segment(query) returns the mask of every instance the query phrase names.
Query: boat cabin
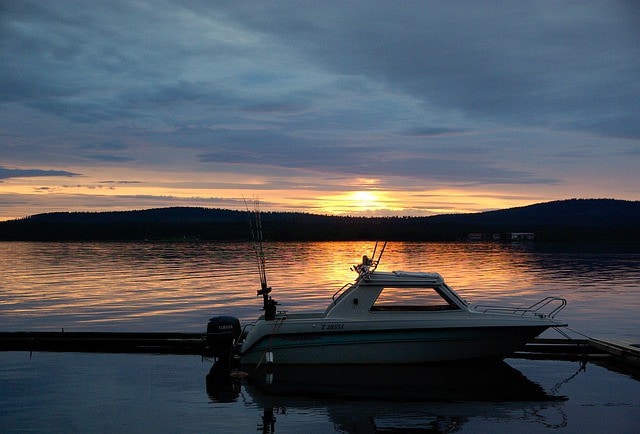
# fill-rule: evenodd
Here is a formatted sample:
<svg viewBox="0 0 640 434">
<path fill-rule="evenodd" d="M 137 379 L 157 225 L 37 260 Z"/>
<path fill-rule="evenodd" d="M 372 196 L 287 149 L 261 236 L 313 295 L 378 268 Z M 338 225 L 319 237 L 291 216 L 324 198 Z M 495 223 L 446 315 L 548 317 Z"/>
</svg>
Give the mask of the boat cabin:
<svg viewBox="0 0 640 434">
<path fill-rule="evenodd" d="M 347 285 L 334 295 L 334 300 L 325 313 L 325 317 L 336 317 L 360 315 L 373 315 L 384 312 L 440 312 L 467 309 L 467 303 L 445 284 L 443 279 L 438 273 L 430 273 L 395 271 L 391 272 L 374 272 L 361 275 L 356 283 Z"/>
</svg>

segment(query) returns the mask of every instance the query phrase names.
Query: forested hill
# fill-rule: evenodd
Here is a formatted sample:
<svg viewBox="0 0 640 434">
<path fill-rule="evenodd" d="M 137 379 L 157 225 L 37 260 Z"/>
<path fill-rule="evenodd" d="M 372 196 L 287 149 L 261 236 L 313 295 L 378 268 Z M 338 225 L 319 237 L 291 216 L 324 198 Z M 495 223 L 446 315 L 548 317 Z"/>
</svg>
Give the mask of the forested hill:
<svg viewBox="0 0 640 434">
<path fill-rule="evenodd" d="M 265 237 L 270 240 L 375 240 L 453 241 L 467 240 L 472 233 L 484 239 L 493 239 L 498 234 L 502 240 L 507 240 L 511 232 L 532 232 L 537 241 L 640 241 L 640 202 L 608 199 L 571 199 L 483 213 L 442 215 L 427 217 L 343 217 L 283 212 L 263 212 L 261 216 Z M 179 207 L 134 211 L 89 213 L 79 212 L 46 213 L 0 223 L 0 240 L 50 241 L 59 240 L 243 240 L 250 239 L 248 212 L 217 209 Z"/>
</svg>

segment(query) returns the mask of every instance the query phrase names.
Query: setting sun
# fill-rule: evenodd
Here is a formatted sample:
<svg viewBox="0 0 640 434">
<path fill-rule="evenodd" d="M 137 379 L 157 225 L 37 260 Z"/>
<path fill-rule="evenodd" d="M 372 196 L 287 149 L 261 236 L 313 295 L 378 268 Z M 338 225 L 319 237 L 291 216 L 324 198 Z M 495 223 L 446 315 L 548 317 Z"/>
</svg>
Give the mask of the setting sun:
<svg viewBox="0 0 640 434">
<path fill-rule="evenodd" d="M 380 204 L 378 202 L 378 198 L 376 194 L 372 192 L 368 191 L 360 191 L 351 193 L 351 198 L 352 204 L 354 208 L 361 209 L 375 209 L 380 207 Z"/>
<path fill-rule="evenodd" d="M 350 214 L 371 215 L 382 210 L 392 213 L 400 209 L 395 200 L 389 197 L 387 192 L 382 191 L 360 190 L 328 196 L 318 198 L 321 204 L 321 212 L 340 215 Z"/>
</svg>

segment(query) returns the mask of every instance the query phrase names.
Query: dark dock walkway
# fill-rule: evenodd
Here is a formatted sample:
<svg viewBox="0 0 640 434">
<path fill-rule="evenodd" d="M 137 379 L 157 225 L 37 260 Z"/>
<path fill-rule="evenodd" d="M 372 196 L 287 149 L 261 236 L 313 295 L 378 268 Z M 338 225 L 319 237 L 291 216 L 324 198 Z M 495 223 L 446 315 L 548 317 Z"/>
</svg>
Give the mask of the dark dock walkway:
<svg viewBox="0 0 640 434">
<path fill-rule="evenodd" d="M 0 351 L 27 351 L 72 352 L 130 353 L 181 354 L 203 355 L 206 351 L 205 334 L 201 333 L 131 332 L 0 332 Z"/>
<path fill-rule="evenodd" d="M 538 338 L 527 344 L 522 350 L 515 352 L 514 357 L 518 358 L 539 359 L 570 360 L 594 360 L 615 359 L 640 367 L 640 343 L 634 343 L 627 340 L 613 339 L 553 339 Z"/>
<path fill-rule="evenodd" d="M 61 352 L 141 353 L 164 354 L 207 355 L 206 333 L 128 332 L 0 332 L 0 351 Z M 508 357 L 515 358 L 547 360 L 587 361 L 612 364 L 636 376 L 640 376 L 640 344 L 620 339 L 543 339 L 539 338 L 529 343 L 521 350 Z"/>
</svg>

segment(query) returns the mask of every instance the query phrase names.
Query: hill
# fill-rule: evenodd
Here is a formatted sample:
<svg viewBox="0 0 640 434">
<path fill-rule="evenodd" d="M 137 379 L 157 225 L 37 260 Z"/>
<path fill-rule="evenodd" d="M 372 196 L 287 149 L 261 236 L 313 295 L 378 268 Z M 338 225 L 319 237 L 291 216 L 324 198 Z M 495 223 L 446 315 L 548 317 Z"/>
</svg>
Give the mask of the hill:
<svg viewBox="0 0 640 434">
<path fill-rule="evenodd" d="M 503 241 L 513 232 L 533 232 L 537 241 L 640 241 L 640 202 L 608 199 L 571 199 L 502 210 L 469 214 L 456 214 L 425 217 L 344 217 L 284 212 L 263 212 L 261 215 L 265 236 L 271 240 L 287 241 L 292 240 L 376 240 L 448 241 L 466 240 L 471 232 L 491 238 L 498 233 Z M 85 212 L 46 213 L 0 223 L 0 240 L 49 241 L 112 240 L 245 240 L 250 238 L 247 212 L 219 209 L 176 207 L 134 211 L 89 213 Z"/>
</svg>

